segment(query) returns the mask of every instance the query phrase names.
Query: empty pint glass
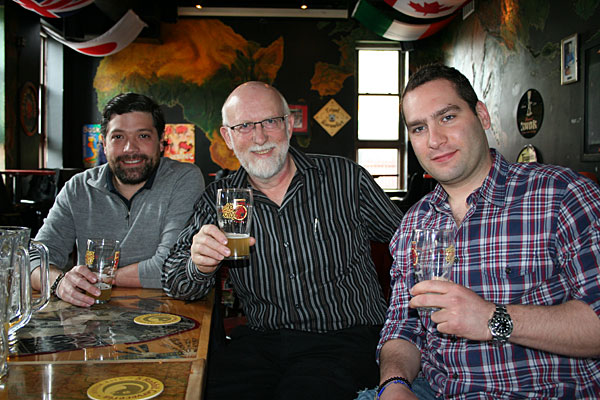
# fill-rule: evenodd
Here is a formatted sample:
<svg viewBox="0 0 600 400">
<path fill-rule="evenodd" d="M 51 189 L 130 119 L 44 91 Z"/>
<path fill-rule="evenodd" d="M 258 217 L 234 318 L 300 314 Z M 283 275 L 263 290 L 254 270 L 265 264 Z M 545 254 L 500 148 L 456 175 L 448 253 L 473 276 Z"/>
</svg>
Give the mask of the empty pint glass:
<svg viewBox="0 0 600 400">
<path fill-rule="evenodd" d="M 106 239 L 88 239 L 87 243 L 86 258 L 86 263 L 88 267 L 96 276 L 97 280 L 94 285 L 101 291 L 100 296 L 95 296 L 89 293 L 87 294 L 95 298 L 95 304 L 107 303 L 111 297 L 112 287 L 118 265 L 120 253 L 120 242 L 116 240 Z"/>
<path fill-rule="evenodd" d="M 224 188 L 218 190 L 216 202 L 217 208 L 217 218 L 219 227 L 225 234 L 228 241 L 227 245 L 231 252 L 230 256 L 225 258 L 226 264 L 230 267 L 244 267 L 249 265 L 249 241 L 253 210 L 253 196 L 252 189 Z"/>
</svg>

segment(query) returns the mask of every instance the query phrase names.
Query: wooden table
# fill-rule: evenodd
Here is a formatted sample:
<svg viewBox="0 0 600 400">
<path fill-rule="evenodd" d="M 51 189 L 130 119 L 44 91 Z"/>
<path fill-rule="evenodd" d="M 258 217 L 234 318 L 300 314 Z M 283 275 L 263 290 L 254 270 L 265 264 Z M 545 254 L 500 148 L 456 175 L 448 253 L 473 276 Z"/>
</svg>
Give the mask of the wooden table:
<svg viewBox="0 0 600 400">
<path fill-rule="evenodd" d="M 54 298 L 47 307 L 35 314 L 29 324 L 17 333 L 18 341 L 13 350 L 19 354 L 11 354 L 9 358 L 9 376 L 0 388 L 0 399 L 85 399 L 88 387 L 101 380 L 120 376 L 141 375 L 159 379 L 165 387 L 159 399 L 201 399 L 208 348 L 211 316 L 214 297 L 212 293 L 203 300 L 187 302 L 170 298 L 160 290 L 114 287 L 110 302 L 105 305 L 96 305 L 89 309 L 75 307 Z M 133 317 L 148 313 L 167 313 L 181 316 L 181 321 L 174 325 L 145 327 L 133 323 Z"/>
</svg>

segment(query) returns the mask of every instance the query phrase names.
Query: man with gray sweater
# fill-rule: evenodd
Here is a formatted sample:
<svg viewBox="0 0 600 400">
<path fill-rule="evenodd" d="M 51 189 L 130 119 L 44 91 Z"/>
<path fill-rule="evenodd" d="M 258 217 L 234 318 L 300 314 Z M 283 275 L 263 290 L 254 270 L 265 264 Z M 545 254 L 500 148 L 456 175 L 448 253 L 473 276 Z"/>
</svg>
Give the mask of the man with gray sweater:
<svg viewBox="0 0 600 400">
<path fill-rule="evenodd" d="M 160 156 L 163 149 L 162 136 L 165 124 L 164 117 L 159 107 L 151 98 L 135 93 L 119 94 L 109 101 L 103 112 L 101 129 L 107 164 L 87 170 L 73 177 L 60 192 L 36 238 L 48 247 L 49 252 L 51 292 L 61 299 L 78 306 L 91 306 L 95 300 L 85 292 L 99 296 L 99 289 L 93 286 L 95 278 L 85 264 L 86 243 L 89 238 L 115 239 L 121 242 L 121 253 L 115 282 L 116 286 L 160 288 L 162 264 L 192 212 L 194 204 L 204 189 L 204 180 L 199 168 L 192 164 L 182 163 Z M 75 245 L 77 253 L 77 264 L 67 272 L 68 257 Z M 39 289 L 39 267 L 32 271 L 32 287 Z"/>
</svg>

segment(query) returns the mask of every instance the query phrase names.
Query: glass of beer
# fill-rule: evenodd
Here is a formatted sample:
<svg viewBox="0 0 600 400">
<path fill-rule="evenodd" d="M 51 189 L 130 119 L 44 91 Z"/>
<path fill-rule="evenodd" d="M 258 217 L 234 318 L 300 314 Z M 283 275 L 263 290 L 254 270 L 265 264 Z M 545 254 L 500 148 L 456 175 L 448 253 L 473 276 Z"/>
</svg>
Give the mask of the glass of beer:
<svg viewBox="0 0 600 400">
<path fill-rule="evenodd" d="M 414 229 L 412 233 L 411 244 L 411 261 L 413 270 L 414 284 L 426 280 L 441 280 L 450 281 L 451 268 L 455 259 L 455 232 L 451 229 Z M 424 310 L 435 311 L 435 308 L 423 308 Z"/>
<path fill-rule="evenodd" d="M 96 274 L 97 280 L 94 285 L 102 291 L 98 297 L 88 293 L 90 296 L 95 298 L 95 304 L 107 303 L 111 297 L 112 287 L 118 265 L 120 253 L 120 243 L 118 240 L 106 239 L 88 239 L 87 243 L 86 258 L 86 263 L 89 269 Z"/>
<path fill-rule="evenodd" d="M 217 208 L 217 218 L 219 227 L 225 234 L 228 241 L 227 245 L 231 252 L 230 256 L 225 259 L 229 267 L 245 267 L 249 265 L 249 241 L 253 210 L 253 195 L 251 189 L 229 188 L 218 189 L 216 202 Z"/>
</svg>

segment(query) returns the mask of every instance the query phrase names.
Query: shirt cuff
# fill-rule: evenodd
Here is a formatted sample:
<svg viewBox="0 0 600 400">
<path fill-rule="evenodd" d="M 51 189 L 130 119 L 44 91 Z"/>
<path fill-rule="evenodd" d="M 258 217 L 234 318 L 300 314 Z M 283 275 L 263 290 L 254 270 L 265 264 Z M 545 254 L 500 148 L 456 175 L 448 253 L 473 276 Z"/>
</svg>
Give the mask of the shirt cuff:
<svg viewBox="0 0 600 400">
<path fill-rule="evenodd" d="M 210 279 L 214 276 L 214 275 L 216 271 L 216 268 L 214 272 L 210 273 L 204 273 L 200 271 L 192 261 L 191 256 L 188 260 L 187 265 L 187 271 L 190 278 L 195 281 L 200 281 L 204 282 Z"/>
</svg>

